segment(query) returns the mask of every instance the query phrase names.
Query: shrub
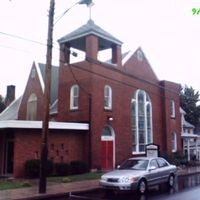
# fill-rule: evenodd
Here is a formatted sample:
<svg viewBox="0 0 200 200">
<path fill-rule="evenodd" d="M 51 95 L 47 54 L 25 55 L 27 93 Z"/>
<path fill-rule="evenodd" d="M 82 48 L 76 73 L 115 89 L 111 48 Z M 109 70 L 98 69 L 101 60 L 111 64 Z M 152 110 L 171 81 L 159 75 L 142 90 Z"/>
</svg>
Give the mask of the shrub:
<svg viewBox="0 0 200 200">
<path fill-rule="evenodd" d="M 32 159 L 34 160 L 27 160 L 25 164 L 25 173 L 26 177 L 31 178 L 35 178 L 39 177 L 40 169 L 40 160 L 36 159 Z"/>
<path fill-rule="evenodd" d="M 60 176 L 65 176 L 70 174 L 70 165 L 67 163 L 55 163 L 54 167 L 55 165 L 55 175 Z"/>
<path fill-rule="evenodd" d="M 71 182 L 71 179 L 68 177 L 64 177 L 62 180 L 63 183 L 66 183 Z"/>
<path fill-rule="evenodd" d="M 169 155 L 165 154 L 161 154 L 161 156 L 165 158 L 168 162 L 177 166 L 184 165 L 188 165 L 188 163 L 186 155 L 181 154 L 183 153 L 177 152 L 176 153 Z"/>
<path fill-rule="evenodd" d="M 54 166 L 53 161 L 51 160 L 47 160 L 47 176 L 51 176 L 53 174 Z"/>
<path fill-rule="evenodd" d="M 80 174 L 85 173 L 89 171 L 88 167 L 86 163 L 82 161 L 71 161 L 70 164 L 70 168 L 71 174 Z"/>
<path fill-rule="evenodd" d="M 31 178 L 38 178 L 40 173 L 40 160 L 38 159 L 34 159 L 30 160 L 27 160 L 25 164 L 25 173 L 26 177 Z M 47 176 L 51 175 L 53 171 L 53 162 L 49 160 L 47 162 L 47 168 L 46 170 Z"/>
</svg>

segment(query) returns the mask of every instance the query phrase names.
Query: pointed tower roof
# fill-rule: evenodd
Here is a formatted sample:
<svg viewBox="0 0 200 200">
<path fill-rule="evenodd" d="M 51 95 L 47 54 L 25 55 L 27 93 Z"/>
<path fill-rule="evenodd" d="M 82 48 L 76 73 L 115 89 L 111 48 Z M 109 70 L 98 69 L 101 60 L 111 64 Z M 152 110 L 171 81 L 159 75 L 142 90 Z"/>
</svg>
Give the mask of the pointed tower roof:
<svg viewBox="0 0 200 200">
<path fill-rule="evenodd" d="M 100 40 L 99 42 L 100 46 L 100 50 L 108 49 L 109 48 L 114 44 L 118 45 L 122 45 L 122 42 L 100 27 L 95 24 L 93 20 L 90 19 L 87 23 L 74 31 L 70 33 L 58 40 L 59 43 L 65 43 L 70 42 L 71 47 L 73 47 L 80 50 L 85 51 L 85 37 L 92 34 L 98 36 Z"/>
</svg>

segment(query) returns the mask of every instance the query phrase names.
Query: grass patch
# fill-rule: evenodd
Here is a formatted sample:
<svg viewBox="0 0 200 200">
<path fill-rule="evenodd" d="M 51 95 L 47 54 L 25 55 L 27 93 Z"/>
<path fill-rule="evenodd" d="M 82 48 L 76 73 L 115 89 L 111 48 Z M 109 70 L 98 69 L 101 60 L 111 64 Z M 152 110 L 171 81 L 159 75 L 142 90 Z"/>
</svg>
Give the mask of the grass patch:
<svg viewBox="0 0 200 200">
<path fill-rule="evenodd" d="M 92 173 L 86 173 L 78 175 L 64 176 L 66 177 L 60 176 L 62 177 L 48 177 L 48 181 L 53 182 L 61 183 L 62 182 L 66 183 L 69 182 L 74 182 L 78 181 L 91 180 L 100 179 L 100 178 L 103 173 L 99 172 L 94 172 Z"/>
<path fill-rule="evenodd" d="M 28 182 L 25 181 L 21 182 L 23 181 L 10 180 L 12 181 L 8 180 L 0 180 L 0 190 L 16 189 L 19 188 L 29 187 L 33 186 Z"/>
<path fill-rule="evenodd" d="M 103 173 L 99 172 L 91 172 L 93 173 L 88 173 L 77 175 L 66 176 L 54 177 L 48 177 L 47 180 L 48 182 L 61 183 L 66 183 L 79 181 L 90 180 L 100 179 L 100 178 Z M 4 190 L 13 189 L 21 188 L 30 187 L 36 184 L 37 184 L 37 180 L 34 179 L 34 181 L 30 180 L 25 180 L 13 179 L 11 180 L 7 179 L 3 179 L 1 180 L 0 181 L 0 190 Z"/>
</svg>

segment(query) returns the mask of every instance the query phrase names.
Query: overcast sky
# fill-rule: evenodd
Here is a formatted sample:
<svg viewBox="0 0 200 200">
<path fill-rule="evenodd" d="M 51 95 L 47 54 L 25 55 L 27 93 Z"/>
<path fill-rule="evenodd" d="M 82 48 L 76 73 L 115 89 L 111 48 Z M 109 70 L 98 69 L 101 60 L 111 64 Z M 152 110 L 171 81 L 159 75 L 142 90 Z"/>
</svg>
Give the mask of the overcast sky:
<svg viewBox="0 0 200 200">
<path fill-rule="evenodd" d="M 191 86 L 200 92 L 200 14 L 193 15 L 193 8 L 200 9 L 200 0 L 125 0 L 121 1 L 117 0 L 92 0 L 95 4 L 92 8 L 92 18 L 96 24 L 100 26 L 123 42 L 123 52 L 130 50 L 135 51 L 138 47 L 142 48 L 149 62 L 157 76 L 161 80 L 167 80 Z M 48 13 L 50 0 L 1 0 L 0 5 L 0 94 L 5 96 L 6 90 L 6 86 L 11 84 L 16 85 L 16 96 L 21 96 L 24 90 L 33 60 L 46 63 L 46 50 Z M 61 37 L 67 34 L 86 23 L 89 18 L 89 9 L 84 5 L 76 5 L 58 22 L 54 28 L 54 45 L 53 64 L 58 65 L 59 58 L 57 40 Z M 55 19 L 76 2 L 75 0 L 56 0 L 55 11 Z M 8 34 L 18 36 L 32 40 L 37 42 L 30 42 L 6 35 Z"/>
</svg>

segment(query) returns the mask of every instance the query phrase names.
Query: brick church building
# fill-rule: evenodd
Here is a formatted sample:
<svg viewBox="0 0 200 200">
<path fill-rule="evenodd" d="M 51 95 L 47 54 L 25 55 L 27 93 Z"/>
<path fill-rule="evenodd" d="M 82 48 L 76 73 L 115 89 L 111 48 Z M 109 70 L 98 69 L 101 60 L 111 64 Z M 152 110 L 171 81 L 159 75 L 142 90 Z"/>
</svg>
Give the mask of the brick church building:
<svg viewBox="0 0 200 200">
<path fill-rule="evenodd" d="M 55 162 L 69 162 L 73 160 L 78 160 L 86 162 L 92 169 L 99 169 L 108 170 L 113 168 L 126 158 L 145 154 L 145 145 L 152 143 L 159 144 L 161 152 L 169 154 L 182 150 L 181 139 L 181 118 L 179 110 L 180 106 L 179 94 L 181 89 L 180 85 L 172 82 L 159 80 L 150 65 L 141 48 L 139 48 L 133 53 L 130 52 L 122 54 L 121 50 L 122 42 L 98 26 L 90 19 L 86 24 L 74 31 L 58 40 L 60 47 L 60 63 L 58 67 L 52 65 L 51 99 L 48 144 L 48 157 Z M 11 103 L 0 115 L 0 175 L 13 174 L 14 177 L 20 177 L 24 175 L 24 164 L 27 160 L 40 158 L 41 136 L 42 130 L 44 91 L 45 65 L 40 63 L 33 63 L 23 95 Z M 74 62 L 72 56 L 74 50 L 77 50 L 83 54 L 84 59 L 80 61 Z M 101 61 L 99 57 L 100 53 L 106 49 L 110 54 L 110 59 L 106 61 Z"/>
</svg>

